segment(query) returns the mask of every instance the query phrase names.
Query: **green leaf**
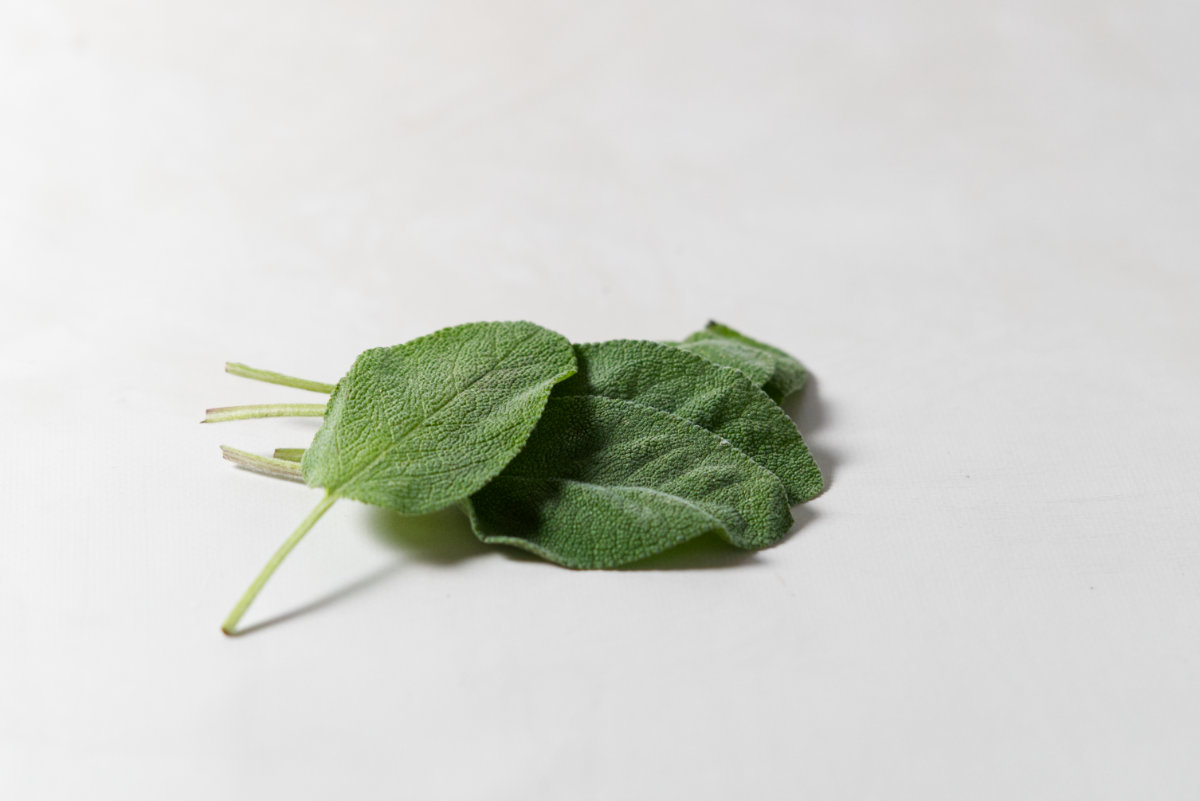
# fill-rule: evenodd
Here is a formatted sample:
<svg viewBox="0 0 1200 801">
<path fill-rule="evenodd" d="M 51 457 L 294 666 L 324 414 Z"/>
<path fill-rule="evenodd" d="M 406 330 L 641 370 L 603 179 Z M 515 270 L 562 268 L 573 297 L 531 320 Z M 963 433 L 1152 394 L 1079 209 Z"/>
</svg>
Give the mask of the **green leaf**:
<svg viewBox="0 0 1200 801">
<path fill-rule="evenodd" d="M 402 345 L 365 351 L 337 385 L 330 399 L 323 424 L 300 461 L 306 484 L 325 487 L 330 493 L 415 515 L 433 512 L 463 499 L 487 483 L 520 451 L 540 417 L 553 385 L 576 372 L 574 357 L 569 341 L 556 333 L 527 322 L 471 323 L 445 329 Z"/>
<path fill-rule="evenodd" d="M 775 402 L 804 384 L 806 370 L 788 354 L 715 322 L 676 346 L 636 341 L 616 341 L 573 348 L 563 337 L 527 322 L 470 324 L 444 330 L 399 346 L 366 351 L 336 386 L 235 364 L 226 367 L 237 376 L 332 394 L 327 405 L 270 404 L 210 410 L 206 422 L 323 414 L 325 420 L 309 449 L 279 448 L 273 458 L 224 447 L 225 457 L 244 467 L 326 488 L 323 498 L 269 559 L 221 627 L 233 635 L 250 604 L 286 557 L 339 497 L 348 497 L 416 516 L 460 502 L 466 508 L 476 535 L 485 542 L 518 546 L 564 566 L 606 569 L 639 560 L 710 532 L 741 548 L 759 549 L 780 541 L 792 527 L 789 501 L 806 500 L 821 491 L 822 478 L 798 431 Z M 583 370 L 575 380 L 559 384 L 575 374 L 577 358 Z"/>
<path fill-rule="evenodd" d="M 803 387 L 807 380 L 807 371 L 799 361 L 782 350 L 744 335 L 729 327 L 711 320 L 704 330 L 694 333 L 681 343 L 670 343 L 680 348 L 697 354 L 715 363 L 741 370 L 777 402 Z"/>
<path fill-rule="evenodd" d="M 563 565 L 580 568 L 610 568 L 644 558 L 706 533 L 715 533 L 740 548 L 757 549 L 776 543 L 790 530 L 792 520 L 785 490 L 775 475 L 722 438 L 680 417 L 629 401 L 593 396 L 556 397 L 552 397 L 525 449 L 495 479 L 468 500 L 466 507 L 476 533 L 484 542 L 514 545 Z"/>
<path fill-rule="evenodd" d="M 807 500 L 822 492 L 823 478 L 799 431 L 784 411 L 740 370 L 718 365 L 697 355 L 661 343 L 632 340 L 617 340 L 576 346 L 577 373 L 555 389 L 554 396 L 595 395 L 632 401 L 684 418 L 725 439 L 772 472 L 780 479 L 792 504 Z"/>
</svg>

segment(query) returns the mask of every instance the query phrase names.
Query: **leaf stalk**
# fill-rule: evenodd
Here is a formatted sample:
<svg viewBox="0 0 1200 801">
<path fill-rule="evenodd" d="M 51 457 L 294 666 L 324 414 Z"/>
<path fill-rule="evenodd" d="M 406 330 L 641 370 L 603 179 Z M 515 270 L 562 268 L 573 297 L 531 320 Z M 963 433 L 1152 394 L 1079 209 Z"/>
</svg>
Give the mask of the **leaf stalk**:
<svg viewBox="0 0 1200 801">
<path fill-rule="evenodd" d="M 336 385 L 286 375 L 281 373 L 254 368 L 241 363 L 227 362 L 225 366 L 226 372 L 237 376 L 274 384 L 327 394 L 331 394 Z"/>
<path fill-rule="evenodd" d="M 203 423 L 210 423 L 274 417 L 322 417 L 327 407 L 323 404 L 311 404 L 285 403 L 283 404 L 262 404 L 221 407 L 207 409 Z"/>
<path fill-rule="evenodd" d="M 221 631 L 228 636 L 234 636 L 238 624 L 263 587 L 287 556 L 338 498 L 334 493 L 327 493 L 319 503 L 280 547 L 266 564 L 237 603 L 222 625 Z"/>
</svg>

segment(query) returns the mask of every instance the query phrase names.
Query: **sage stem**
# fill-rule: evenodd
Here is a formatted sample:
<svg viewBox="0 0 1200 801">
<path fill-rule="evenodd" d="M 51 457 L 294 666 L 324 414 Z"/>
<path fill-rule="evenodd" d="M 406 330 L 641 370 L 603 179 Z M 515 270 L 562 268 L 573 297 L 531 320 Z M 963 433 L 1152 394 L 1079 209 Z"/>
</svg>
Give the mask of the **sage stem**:
<svg viewBox="0 0 1200 801">
<path fill-rule="evenodd" d="M 220 628 L 224 634 L 232 636 L 238 624 L 263 587 L 286 557 L 302 539 L 327 510 L 331 507 L 338 497 L 328 492 L 321 501 L 308 515 L 269 560 L 232 610 Z"/>
<path fill-rule="evenodd" d="M 333 393 L 334 385 L 290 376 L 280 373 L 254 368 L 241 363 L 227 362 L 225 366 L 226 372 L 238 376 L 273 384 L 302 389 L 327 394 Z"/>
<path fill-rule="evenodd" d="M 278 457 L 272 458 L 263 456 L 228 446 L 221 445 L 222 454 L 225 459 L 243 468 L 274 477 L 304 482 L 304 478 L 300 467 L 298 463 L 299 459 L 289 460 Z"/>
<path fill-rule="evenodd" d="M 222 407 L 207 409 L 205 419 L 201 422 L 208 423 L 275 417 L 320 417 L 324 415 L 326 408 L 324 404 L 312 404 L 286 403 L 284 404 L 263 404 Z"/>
</svg>

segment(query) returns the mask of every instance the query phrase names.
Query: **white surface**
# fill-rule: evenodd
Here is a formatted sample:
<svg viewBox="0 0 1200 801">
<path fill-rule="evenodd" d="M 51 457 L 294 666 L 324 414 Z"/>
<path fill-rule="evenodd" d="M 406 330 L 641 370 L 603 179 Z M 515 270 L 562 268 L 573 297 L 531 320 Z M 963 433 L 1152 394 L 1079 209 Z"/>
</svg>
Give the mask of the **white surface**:
<svg viewBox="0 0 1200 801">
<path fill-rule="evenodd" d="M 0 798 L 841 799 L 1180 799 L 1200 796 L 1200 503 L 1200 322 L 1197 6 L 1193 3 L 710 2 L 670 3 L 91 3 L 7 2 L 0 12 L 0 400 L 5 422 L 0 545 Z M 221 374 L 225 358 L 332 381 L 360 351 L 468 320 L 530 318 L 578 340 L 680 337 L 713 316 L 798 353 L 819 377 L 798 416 L 832 483 L 786 543 L 742 561 L 711 545 L 657 570 L 577 573 L 479 546 L 452 515 L 412 524 L 346 501 L 335 508 L 276 575 L 245 622 L 287 618 L 231 641 L 217 625 L 265 559 L 318 499 L 312 490 L 239 472 L 220 460 L 216 445 L 302 445 L 314 427 L 304 421 L 197 426 L 205 406 L 303 397 Z"/>
</svg>

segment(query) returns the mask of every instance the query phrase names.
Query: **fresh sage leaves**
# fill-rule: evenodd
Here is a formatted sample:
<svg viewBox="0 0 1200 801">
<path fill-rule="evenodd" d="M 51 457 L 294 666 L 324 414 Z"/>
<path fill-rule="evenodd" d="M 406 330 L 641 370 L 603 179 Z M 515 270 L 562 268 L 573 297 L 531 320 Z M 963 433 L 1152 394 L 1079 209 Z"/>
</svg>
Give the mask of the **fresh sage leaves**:
<svg viewBox="0 0 1200 801">
<path fill-rule="evenodd" d="M 527 322 L 485 322 L 451 327 L 397 346 L 365 351 L 336 386 L 229 363 L 226 371 L 247 378 L 329 394 L 327 404 L 275 404 L 209 409 L 205 423 L 277 416 L 324 416 L 309 449 L 279 448 L 270 458 L 223 446 L 224 457 L 243 467 L 326 490 L 320 502 L 271 558 L 226 619 L 221 630 L 231 635 L 255 597 L 285 557 L 338 498 L 351 498 L 413 516 L 459 505 L 482 542 L 517 546 L 556 563 L 575 568 L 609 568 L 629 564 L 705 534 L 714 534 L 740 548 L 759 549 L 779 542 L 793 525 L 789 505 L 811 499 L 823 489 L 823 479 L 798 430 L 777 403 L 803 385 L 808 373 L 787 353 L 715 322 L 679 343 L 621 340 L 573 346 L 559 334 Z"/>
<path fill-rule="evenodd" d="M 776 543 L 793 524 L 786 493 L 777 477 L 726 440 L 682 418 L 629 401 L 595 396 L 553 398 L 527 447 L 502 474 L 469 500 L 468 510 L 476 532 L 483 541 L 516 545 L 567 567 L 610 568 L 641 559 L 710 531 L 742 548 L 757 549 Z"/>
<path fill-rule="evenodd" d="M 743 371 L 723 366 L 686 350 L 648 341 L 614 340 L 608 342 L 575 346 L 579 372 L 557 388 L 556 395 L 590 394 L 631 401 L 679 416 L 725 439 L 773 473 L 783 485 L 792 504 L 805 501 L 820 493 L 824 481 L 796 425 Z"/>
</svg>

